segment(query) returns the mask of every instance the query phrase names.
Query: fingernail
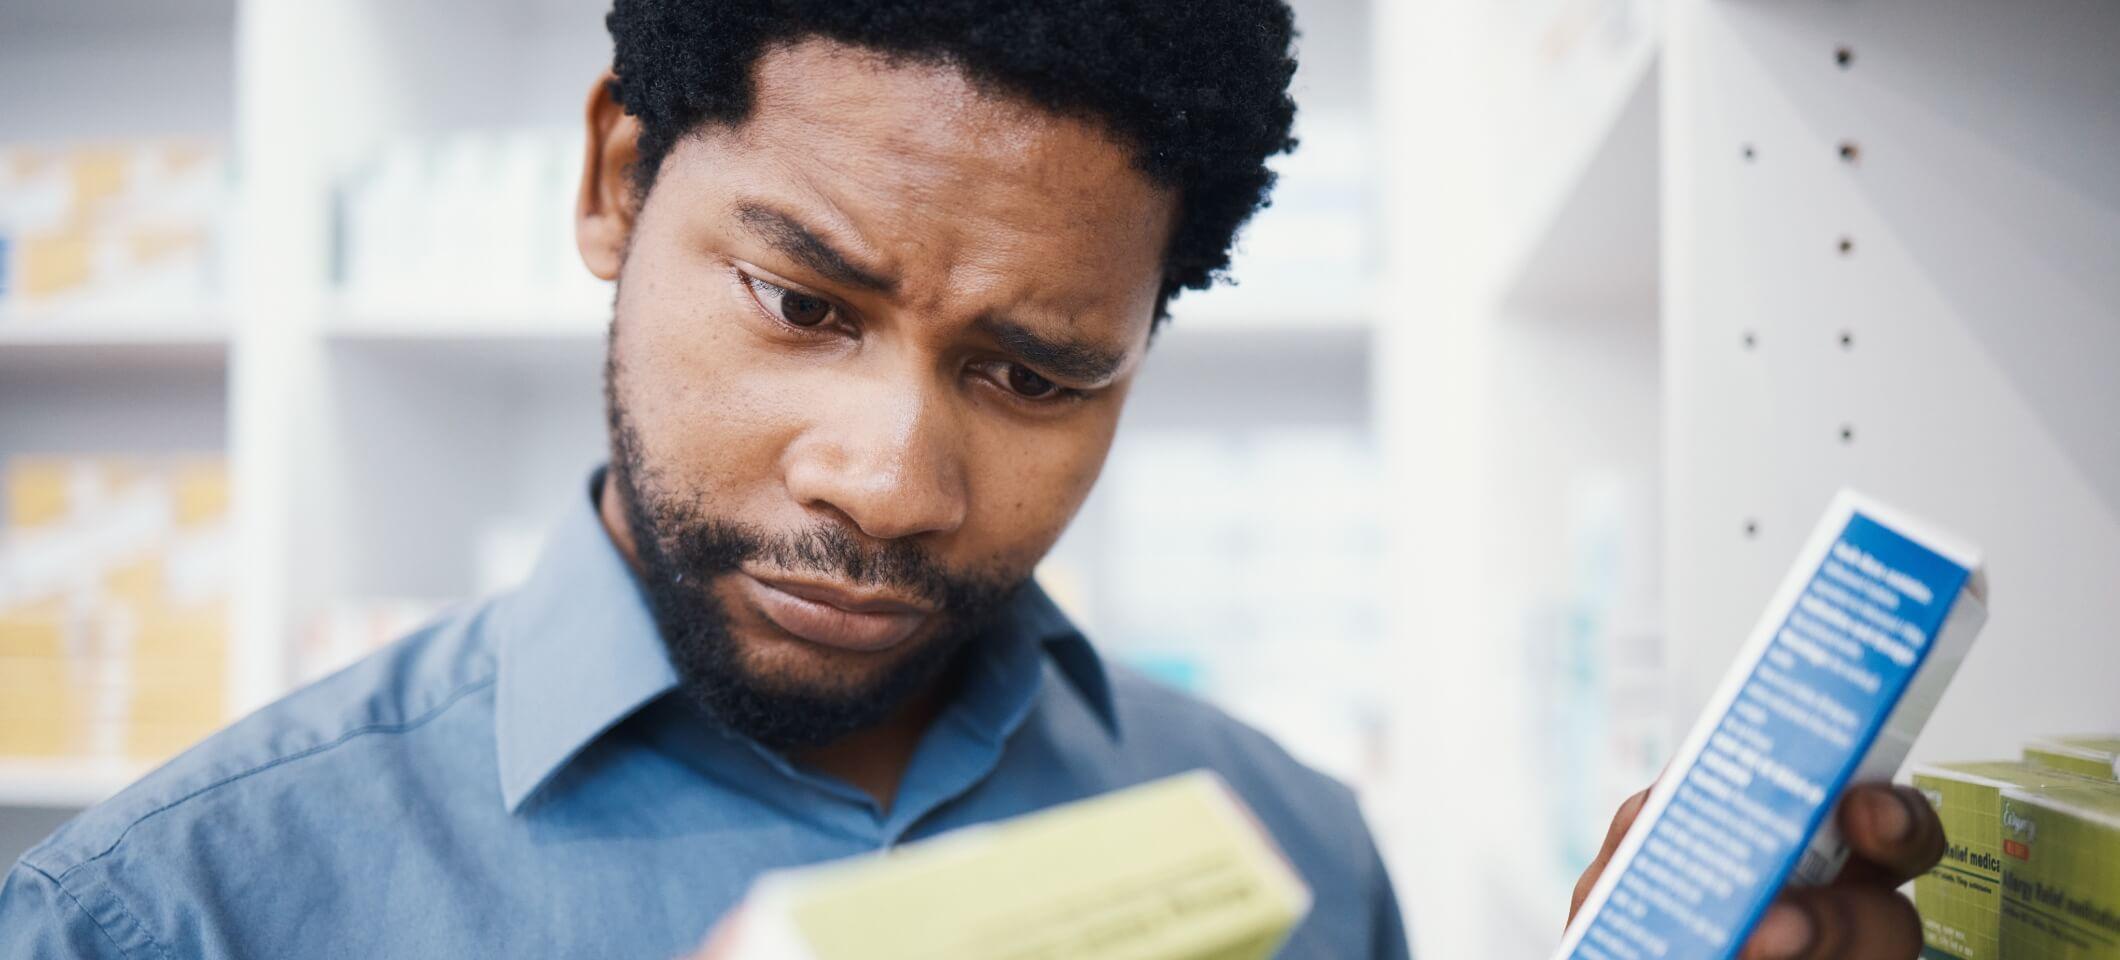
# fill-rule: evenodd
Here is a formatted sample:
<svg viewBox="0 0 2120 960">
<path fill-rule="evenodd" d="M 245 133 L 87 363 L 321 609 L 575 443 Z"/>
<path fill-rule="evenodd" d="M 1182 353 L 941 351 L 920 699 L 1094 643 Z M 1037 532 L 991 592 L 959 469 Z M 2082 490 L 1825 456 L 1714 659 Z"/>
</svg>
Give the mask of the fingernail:
<svg viewBox="0 0 2120 960">
<path fill-rule="evenodd" d="M 1907 805 L 1907 800 L 1898 790 L 1875 790 L 1864 794 L 1864 814 L 1874 838 L 1891 844 L 1905 839 L 1911 831 L 1913 824 L 1913 816 Z"/>
<path fill-rule="evenodd" d="M 1767 911 L 1751 938 L 1751 956 L 1767 960 L 1799 957 L 1810 947 L 1814 933 L 1810 918 L 1804 910 L 1785 904 L 1776 904 Z"/>
</svg>

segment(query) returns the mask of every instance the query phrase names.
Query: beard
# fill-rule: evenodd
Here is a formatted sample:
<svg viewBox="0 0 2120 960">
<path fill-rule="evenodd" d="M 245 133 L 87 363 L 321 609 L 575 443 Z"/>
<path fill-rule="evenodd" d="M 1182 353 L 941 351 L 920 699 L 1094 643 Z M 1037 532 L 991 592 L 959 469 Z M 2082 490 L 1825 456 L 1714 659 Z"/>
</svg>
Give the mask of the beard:
<svg viewBox="0 0 2120 960">
<path fill-rule="evenodd" d="M 992 627 L 1028 576 L 951 572 L 911 541 L 867 541 L 841 526 L 820 525 L 791 534 L 772 534 L 685 508 L 695 501 L 659 490 L 617 389 L 615 356 L 606 363 L 606 401 L 613 457 L 605 482 L 617 483 L 635 544 L 638 583 L 686 697 L 724 725 L 770 748 L 781 751 L 822 746 L 881 723 L 918 694 L 941 685 L 968 648 Z M 851 679 L 771 675 L 751 663 L 712 584 L 754 560 L 776 570 L 822 573 L 842 582 L 888 587 L 936 606 L 938 625 L 895 662 Z"/>
</svg>

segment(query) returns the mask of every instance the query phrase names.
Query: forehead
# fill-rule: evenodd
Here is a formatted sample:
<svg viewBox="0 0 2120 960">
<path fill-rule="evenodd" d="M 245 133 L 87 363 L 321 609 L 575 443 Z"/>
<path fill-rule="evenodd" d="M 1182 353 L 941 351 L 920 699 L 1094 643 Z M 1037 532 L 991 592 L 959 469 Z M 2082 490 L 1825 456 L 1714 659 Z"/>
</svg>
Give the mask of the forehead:
<svg viewBox="0 0 2120 960">
<path fill-rule="evenodd" d="M 755 67 L 753 108 L 743 125 L 707 130 L 681 144 L 671 159 L 691 167 L 720 192 L 775 204 L 853 234 L 834 237 L 870 264 L 902 278 L 914 293 L 969 292 L 1053 300 L 1137 299 L 1145 288 L 1151 310 L 1176 206 L 1175 195 L 1136 170 L 1131 151 L 1092 122 L 1063 115 L 974 83 L 952 66 L 899 58 L 824 40 L 808 40 L 767 50 Z"/>
</svg>

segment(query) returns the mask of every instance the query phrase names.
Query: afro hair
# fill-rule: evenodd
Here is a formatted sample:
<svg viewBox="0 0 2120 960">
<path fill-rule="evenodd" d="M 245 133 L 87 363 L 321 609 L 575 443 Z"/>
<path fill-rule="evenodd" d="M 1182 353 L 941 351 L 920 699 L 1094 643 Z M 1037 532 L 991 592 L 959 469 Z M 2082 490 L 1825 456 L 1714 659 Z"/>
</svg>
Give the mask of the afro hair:
<svg viewBox="0 0 2120 960">
<path fill-rule="evenodd" d="M 1267 200 L 1275 176 L 1265 161 L 1292 148 L 1293 15 L 1284 0 L 616 0 L 606 22 L 614 41 L 615 97 L 641 125 L 634 180 L 643 196 L 651 188 L 663 160 L 678 140 L 708 124 L 741 124 L 751 108 L 753 64 L 771 46 L 815 36 L 895 56 L 950 65 L 980 84 L 1053 111 L 1099 123 L 1133 151 L 1136 165 L 1150 180 L 1178 194 L 1179 215 L 1164 261 L 1156 315 L 1159 325 L 1179 290 L 1208 288 L 1227 269 L 1236 232 Z"/>
</svg>

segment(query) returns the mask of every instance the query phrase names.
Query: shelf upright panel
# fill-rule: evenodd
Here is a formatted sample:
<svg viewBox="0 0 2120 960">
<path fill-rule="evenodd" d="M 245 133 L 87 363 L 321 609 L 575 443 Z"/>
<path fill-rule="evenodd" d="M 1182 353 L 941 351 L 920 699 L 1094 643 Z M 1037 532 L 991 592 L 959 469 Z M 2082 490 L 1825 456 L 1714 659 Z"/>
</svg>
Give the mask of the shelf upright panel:
<svg viewBox="0 0 2120 960">
<path fill-rule="evenodd" d="M 330 171 L 372 117 L 372 41 L 359 0 L 239 0 L 236 21 L 237 96 L 236 159 L 242 174 L 232 275 L 231 438 L 233 485 L 239 507 L 237 560 L 242 591 L 234 622 L 231 686 L 237 712 L 253 709 L 286 692 L 292 676 L 289 654 L 299 625 L 292 611 L 331 569 L 329 553 L 314 550 L 303 519 L 322 507 L 318 490 L 328 479 L 328 438 L 320 428 L 326 404 L 320 330 L 330 282 Z"/>
</svg>

